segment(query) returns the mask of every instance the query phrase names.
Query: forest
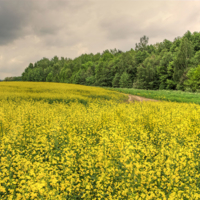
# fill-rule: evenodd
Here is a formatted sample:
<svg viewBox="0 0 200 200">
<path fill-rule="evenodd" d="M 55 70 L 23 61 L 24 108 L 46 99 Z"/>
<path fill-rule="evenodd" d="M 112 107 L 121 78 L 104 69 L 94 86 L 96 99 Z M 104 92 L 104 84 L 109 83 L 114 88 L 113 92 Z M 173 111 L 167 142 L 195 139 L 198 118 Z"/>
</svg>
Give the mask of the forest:
<svg viewBox="0 0 200 200">
<path fill-rule="evenodd" d="M 53 82 L 70 83 L 91 86 L 122 88 L 130 88 L 152 90 L 179 90 L 193 92 L 200 92 L 200 32 L 195 32 L 192 34 L 189 30 L 181 37 L 176 37 L 173 42 L 166 39 L 162 42 L 152 45 L 148 45 L 149 38 L 146 36 L 141 37 L 139 43 L 135 44 L 135 48 L 125 52 L 116 49 L 106 50 L 102 53 L 92 54 L 85 54 L 73 59 L 61 57 L 60 60 L 56 55 L 50 60 L 44 57 L 44 58 L 34 63 L 30 63 L 20 77 L 6 77 L 3 81 L 23 81 L 46 82 Z"/>
</svg>

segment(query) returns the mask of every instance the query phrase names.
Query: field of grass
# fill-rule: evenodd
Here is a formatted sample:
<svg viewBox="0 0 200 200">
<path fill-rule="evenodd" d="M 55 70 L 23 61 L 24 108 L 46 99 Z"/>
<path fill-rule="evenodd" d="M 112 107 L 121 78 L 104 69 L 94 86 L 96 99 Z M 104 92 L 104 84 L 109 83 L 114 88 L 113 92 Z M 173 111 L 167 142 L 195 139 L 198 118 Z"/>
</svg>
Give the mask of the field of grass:
<svg viewBox="0 0 200 200">
<path fill-rule="evenodd" d="M 167 200 L 181 200 L 200 199 L 200 162 L 199 158 L 200 152 L 200 105 L 174 102 L 136 102 L 132 104 L 124 104 L 120 102 L 128 97 L 115 91 L 106 90 L 102 88 L 60 83 L 3 82 L 2 82 L 0 86 L 0 199 L 25 199 L 50 199 L 54 200 L 75 199 L 95 199 L 102 200 L 106 199 Z"/>
<path fill-rule="evenodd" d="M 193 103 L 200 104 L 200 93 L 194 93 L 181 91 L 165 90 L 145 90 L 129 88 L 117 88 L 101 87 L 107 89 L 114 91 L 117 91 L 123 93 L 129 94 L 136 95 L 148 98 L 160 100 L 172 102 L 189 103 Z"/>
</svg>

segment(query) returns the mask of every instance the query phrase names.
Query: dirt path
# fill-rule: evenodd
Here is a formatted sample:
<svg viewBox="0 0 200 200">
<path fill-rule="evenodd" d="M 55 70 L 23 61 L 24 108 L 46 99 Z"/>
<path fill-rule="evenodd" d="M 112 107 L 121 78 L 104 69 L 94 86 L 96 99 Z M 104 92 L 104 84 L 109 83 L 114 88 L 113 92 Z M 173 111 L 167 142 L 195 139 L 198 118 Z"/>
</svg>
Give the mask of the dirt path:
<svg viewBox="0 0 200 200">
<path fill-rule="evenodd" d="M 124 95 L 126 95 L 130 98 L 129 99 L 123 102 L 128 103 L 138 101 L 140 102 L 145 101 L 158 101 L 160 100 L 151 99 L 147 98 L 134 95 L 126 94 Z"/>
</svg>

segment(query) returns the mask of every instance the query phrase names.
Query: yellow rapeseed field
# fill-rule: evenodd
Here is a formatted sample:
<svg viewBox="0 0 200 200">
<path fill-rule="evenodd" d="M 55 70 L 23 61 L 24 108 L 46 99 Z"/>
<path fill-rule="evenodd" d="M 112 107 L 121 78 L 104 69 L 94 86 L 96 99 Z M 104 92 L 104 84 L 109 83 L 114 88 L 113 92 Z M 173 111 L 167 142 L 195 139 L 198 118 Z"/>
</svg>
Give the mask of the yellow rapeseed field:
<svg viewBox="0 0 200 200">
<path fill-rule="evenodd" d="M 200 106 L 195 104 L 164 102 L 137 102 L 128 104 L 120 102 L 128 97 L 123 94 L 96 87 L 90 87 L 72 84 L 52 83 L 8 82 L 1 82 L 0 87 L 0 199 L 16 200 L 25 199 L 50 199 L 54 200 L 75 199 L 89 199 L 99 200 L 108 199 L 121 200 L 125 199 L 148 200 L 200 200 Z"/>
</svg>

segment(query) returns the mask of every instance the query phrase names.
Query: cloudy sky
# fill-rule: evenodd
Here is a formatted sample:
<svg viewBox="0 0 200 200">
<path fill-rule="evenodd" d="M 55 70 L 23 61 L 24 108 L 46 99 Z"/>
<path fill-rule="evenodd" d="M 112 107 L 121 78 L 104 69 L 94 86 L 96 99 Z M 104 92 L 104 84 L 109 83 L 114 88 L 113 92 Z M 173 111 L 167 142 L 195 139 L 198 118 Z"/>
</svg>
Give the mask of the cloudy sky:
<svg viewBox="0 0 200 200">
<path fill-rule="evenodd" d="M 102 53 L 104 50 L 117 48 L 123 51 L 128 51 L 132 48 L 135 49 L 135 44 L 139 42 L 141 37 L 145 35 L 149 38 L 149 44 L 155 44 L 166 39 L 173 41 L 175 37 L 182 37 L 187 30 L 200 32 L 200 0 L 0 0 L 0 79 L 11 76 L 20 76 L 29 63 L 34 63 L 44 57 L 51 59 L 56 55 L 59 57 L 75 58 L 85 53 Z"/>
</svg>

